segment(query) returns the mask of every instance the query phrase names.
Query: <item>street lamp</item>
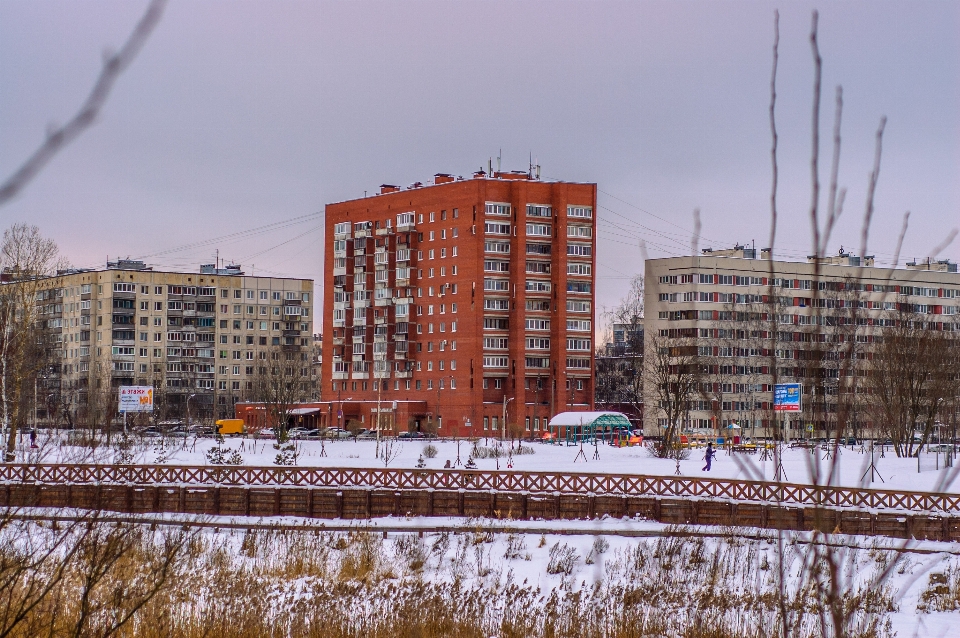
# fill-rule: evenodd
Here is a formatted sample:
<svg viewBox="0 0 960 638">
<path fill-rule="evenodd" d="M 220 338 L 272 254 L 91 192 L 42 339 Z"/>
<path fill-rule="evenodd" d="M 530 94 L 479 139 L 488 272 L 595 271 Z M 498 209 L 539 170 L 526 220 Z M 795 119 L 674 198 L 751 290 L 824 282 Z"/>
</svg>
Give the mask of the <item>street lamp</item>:
<svg viewBox="0 0 960 638">
<path fill-rule="evenodd" d="M 187 397 L 186 404 L 187 426 L 188 431 L 191 425 L 190 421 L 190 417 L 189 404 L 190 400 L 194 398 L 197 394 L 191 394 Z"/>
</svg>

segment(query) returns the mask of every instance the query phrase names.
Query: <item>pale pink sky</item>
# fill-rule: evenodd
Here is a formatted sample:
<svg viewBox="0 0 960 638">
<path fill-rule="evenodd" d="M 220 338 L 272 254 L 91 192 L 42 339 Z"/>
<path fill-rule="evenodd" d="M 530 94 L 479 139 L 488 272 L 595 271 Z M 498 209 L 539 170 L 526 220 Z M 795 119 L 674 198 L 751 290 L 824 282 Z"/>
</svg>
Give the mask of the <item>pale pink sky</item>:
<svg viewBox="0 0 960 638">
<path fill-rule="evenodd" d="M 694 207 L 702 209 L 704 246 L 720 247 L 737 241 L 767 243 L 770 176 L 767 114 L 774 2 L 192 2 L 172 0 L 160 25 L 131 69 L 121 78 L 98 124 L 55 160 L 21 197 L 0 210 L 0 226 L 30 220 L 56 239 L 75 265 L 101 266 L 107 255 L 142 256 L 161 268 L 187 268 L 212 259 L 213 249 L 263 273 L 320 278 L 320 230 L 316 221 L 232 241 L 157 255 L 167 249 L 323 210 L 325 203 L 359 196 L 384 182 L 406 185 L 442 171 L 466 175 L 502 150 L 505 169 L 525 169 L 531 151 L 549 178 L 599 183 L 598 297 L 601 305 L 615 302 L 633 273 L 642 272 L 640 238 L 652 257 L 687 253 Z M 924 257 L 960 220 L 960 3 L 950 2 L 823 2 L 820 37 L 824 68 L 822 180 L 827 179 L 834 85 L 844 85 L 845 103 L 841 182 L 849 188 L 846 211 L 829 248 L 856 247 L 879 116 L 889 116 L 870 252 L 881 262 L 892 255 L 903 211 L 913 211 L 903 257 Z M 146 3 L 0 0 L 0 177 L 6 177 L 41 140 L 48 123 L 70 118 L 94 81 L 104 48 L 121 44 Z M 791 2 L 782 5 L 778 117 L 781 139 L 780 253 L 799 258 L 809 253 L 811 55 L 807 39 L 813 3 Z M 960 241 L 943 254 L 960 259 Z"/>
</svg>

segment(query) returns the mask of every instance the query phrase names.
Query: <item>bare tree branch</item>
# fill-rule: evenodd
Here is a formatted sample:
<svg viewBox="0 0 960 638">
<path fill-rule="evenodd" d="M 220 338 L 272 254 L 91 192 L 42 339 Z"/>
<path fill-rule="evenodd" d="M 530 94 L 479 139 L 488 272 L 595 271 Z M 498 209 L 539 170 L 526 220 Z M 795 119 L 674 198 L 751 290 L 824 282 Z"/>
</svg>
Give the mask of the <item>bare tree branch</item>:
<svg viewBox="0 0 960 638">
<path fill-rule="evenodd" d="M 810 214 L 812 227 L 814 254 L 820 256 L 821 247 L 818 214 L 820 182 L 818 172 L 819 150 L 819 117 L 821 94 L 822 59 L 819 53 L 817 37 L 818 19 L 818 12 L 814 11 L 812 17 L 812 24 L 810 38 L 815 67 L 814 89 L 812 119 L 812 146 L 811 163 L 812 193 Z"/>
<path fill-rule="evenodd" d="M 151 0 L 145 13 L 119 52 L 105 56 L 103 68 L 88 97 L 79 110 L 67 124 L 48 132 L 46 139 L 27 161 L 0 186 L 0 207 L 12 199 L 32 180 L 55 155 L 95 122 L 117 79 L 135 58 L 158 23 L 168 0 Z"/>
<path fill-rule="evenodd" d="M 842 97 L 842 87 L 838 85 L 836 91 L 835 120 L 833 138 L 834 145 L 828 201 L 828 208 L 826 225 L 822 242 L 822 246 L 818 254 L 825 252 L 831 234 L 835 224 L 842 212 L 842 204 L 843 192 L 839 196 L 841 201 L 838 207 L 838 178 L 841 144 L 841 126 L 843 102 Z"/>
<path fill-rule="evenodd" d="M 894 255 L 894 259 L 891 267 L 895 269 L 898 264 L 902 247 L 908 227 L 908 223 L 910 215 L 909 210 L 904 214 L 902 227 L 898 239 Z"/>
<path fill-rule="evenodd" d="M 870 176 L 867 194 L 866 205 L 861 242 L 861 256 L 866 254 L 869 227 L 871 223 L 874 210 L 874 200 L 877 181 L 878 181 L 882 151 L 882 138 L 886 122 L 886 116 L 882 116 L 880 122 L 876 135 L 875 153 L 873 169 Z"/>
</svg>

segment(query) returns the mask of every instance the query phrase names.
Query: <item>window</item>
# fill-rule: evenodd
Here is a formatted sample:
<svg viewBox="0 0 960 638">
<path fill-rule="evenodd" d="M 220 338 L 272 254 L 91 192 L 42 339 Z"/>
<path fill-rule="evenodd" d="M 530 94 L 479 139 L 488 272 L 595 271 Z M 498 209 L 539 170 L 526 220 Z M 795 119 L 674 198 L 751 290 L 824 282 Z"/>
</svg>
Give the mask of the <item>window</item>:
<svg viewBox="0 0 960 638">
<path fill-rule="evenodd" d="M 484 248 L 485 252 L 489 252 L 505 254 L 510 254 L 510 245 L 508 242 L 496 241 L 486 241 L 484 244 Z"/>
<path fill-rule="evenodd" d="M 590 264 L 573 262 L 575 263 L 567 263 L 567 275 L 584 275 L 589 276 L 592 272 L 592 267 Z"/>
<path fill-rule="evenodd" d="M 590 343 L 591 343 L 589 339 L 579 339 L 567 338 L 567 349 L 575 351 L 590 351 Z"/>
<path fill-rule="evenodd" d="M 592 284 L 589 282 L 571 281 L 567 281 L 567 292 L 580 293 L 590 293 L 592 289 Z"/>
<path fill-rule="evenodd" d="M 483 368 L 508 368 L 508 357 L 490 356 L 483 356 Z"/>
<path fill-rule="evenodd" d="M 592 227 L 588 226 L 572 225 L 567 225 L 567 237 L 574 238 L 592 238 Z"/>
<path fill-rule="evenodd" d="M 502 318 L 484 318 L 483 323 L 483 328 L 486 330 L 508 330 L 509 326 L 508 323 L 508 319 Z"/>
<path fill-rule="evenodd" d="M 509 261 L 484 260 L 484 272 L 509 272 Z"/>
<path fill-rule="evenodd" d="M 525 272 L 533 274 L 549 274 L 551 271 L 551 266 L 550 262 L 532 261 L 526 261 L 525 268 Z"/>
<path fill-rule="evenodd" d="M 528 330 L 550 330 L 550 321 L 547 319 L 529 319 L 529 318 L 525 320 L 525 328 Z"/>
<path fill-rule="evenodd" d="M 484 298 L 484 310 L 499 311 L 509 311 L 509 299 L 488 298 Z"/>
<path fill-rule="evenodd" d="M 504 223 L 485 222 L 484 227 L 486 234 L 499 235 L 510 235 L 510 224 Z"/>
<path fill-rule="evenodd" d="M 568 312 L 591 312 L 591 303 L 587 301 L 568 300 L 566 303 L 566 308 Z"/>
<path fill-rule="evenodd" d="M 507 203 L 485 203 L 485 214 L 492 215 L 509 216 L 511 213 L 511 206 Z"/>
<path fill-rule="evenodd" d="M 547 281 L 537 280 L 526 280 L 525 287 L 526 292 L 551 292 L 551 283 Z"/>
<path fill-rule="evenodd" d="M 590 369 L 590 359 L 586 358 L 566 358 L 566 367 L 576 369 Z"/>
<path fill-rule="evenodd" d="M 549 358 L 547 357 L 525 357 L 525 366 L 529 368 L 550 368 Z"/>
<path fill-rule="evenodd" d="M 483 340 L 483 345 L 484 349 L 499 349 L 504 350 L 508 348 L 508 339 L 500 337 L 485 337 Z"/>
<path fill-rule="evenodd" d="M 552 236 L 551 227 L 549 224 L 544 224 L 526 223 L 526 234 L 529 236 L 550 237 Z"/>
<path fill-rule="evenodd" d="M 526 208 L 527 216 L 536 217 L 543 217 L 548 218 L 552 216 L 552 209 L 550 205 L 534 204 L 528 204 Z"/>
<path fill-rule="evenodd" d="M 498 291 L 509 292 L 509 281 L 507 280 L 486 278 L 484 280 L 484 291 Z"/>
<path fill-rule="evenodd" d="M 350 231 L 350 222 L 342 222 L 334 225 L 334 235 L 349 235 Z"/>
<path fill-rule="evenodd" d="M 541 349 L 550 350 L 550 338 L 526 337 L 526 349 Z"/>
<path fill-rule="evenodd" d="M 551 255 L 551 244 L 535 242 L 526 242 L 526 254 L 531 255 Z"/>
<path fill-rule="evenodd" d="M 136 292 L 136 288 L 135 284 L 129 283 L 121 283 L 117 282 L 113 284 L 113 292 L 128 292 L 132 293 Z"/>
<path fill-rule="evenodd" d="M 567 330 L 574 331 L 582 331 L 589 332 L 591 329 L 591 321 L 587 320 L 567 320 Z"/>
<path fill-rule="evenodd" d="M 592 218 L 592 207 L 582 206 L 567 206 L 568 217 L 588 219 Z"/>
</svg>

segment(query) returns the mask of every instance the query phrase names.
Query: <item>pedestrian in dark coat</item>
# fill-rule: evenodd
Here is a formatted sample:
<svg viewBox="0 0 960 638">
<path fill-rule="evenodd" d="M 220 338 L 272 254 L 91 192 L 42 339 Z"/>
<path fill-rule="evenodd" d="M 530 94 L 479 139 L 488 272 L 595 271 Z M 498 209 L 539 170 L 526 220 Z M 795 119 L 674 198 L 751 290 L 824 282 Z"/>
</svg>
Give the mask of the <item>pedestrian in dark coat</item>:
<svg viewBox="0 0 960 638">
<path fill-rule="evenodd" d="M 715 452 L 712 446 L 712 442 L 708 442 L 708 443 L 705 455 L 706 464 L 702 471 L 710 471 L 712 461 L 715 456 Z"/>
</svg>

